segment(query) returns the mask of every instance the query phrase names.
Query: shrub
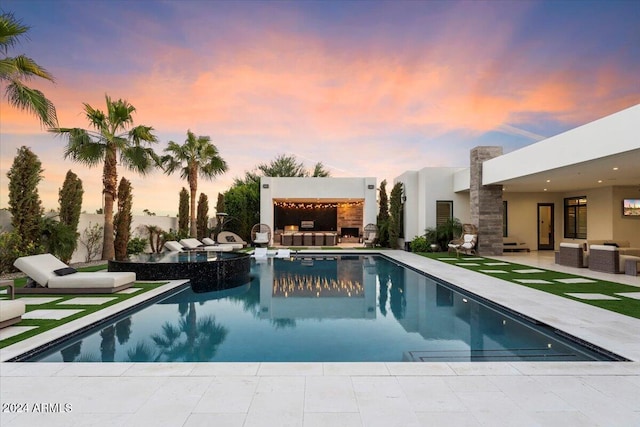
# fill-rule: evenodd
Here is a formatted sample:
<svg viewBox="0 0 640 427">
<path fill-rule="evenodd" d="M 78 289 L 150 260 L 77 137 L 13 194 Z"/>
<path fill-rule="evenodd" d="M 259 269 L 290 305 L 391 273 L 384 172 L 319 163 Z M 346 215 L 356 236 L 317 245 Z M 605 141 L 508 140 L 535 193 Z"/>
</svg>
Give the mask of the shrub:
<svg viewBox="0 0 640 427">
<path fill-rule="evenodd" d="M 127 255 L 133 255 L 143 253 L 146 249 L 148 241 L 147 239 L 140 237 L 134 237 L 129 240 L 127 247 Z"/>
<path fill-rule="evenodd" d="M 72 227 L 51 217 L 45 217 L 42 221 L 42 244 L 44 251 L 53 254 L 65 263 L 69 262 L 77 245 L 77 233 Z"/>
<path fill-rule="evenodd" d="M 101 254 L 104 227 L 99 224 L 95 224 L 92 226 L 90 222 L 88 229 L 87 227 L 83 232 L 80 242 L 87 250 L 87 254 L 85 260 L 87 262 L 93 261 L 92 260 Z"/>
<path fill-rule="evenodd" d="M 115 256 L 116 260 L 122 260 L 126 259 L 131 232 L 130 228 L 132 220 L 132 215 L 131 211 L 132 203 L 132 188 L 130 182 L 123 176 L 118 187 L 118 199 L 117 203 L 118 207 L 118 211 L 114 217 L 115 240 L 114 241 Z"/>
<path fill-rule="evenodd" d="M 417 236 L 410 242 L 412 252 L 427 252 L 429 249 L 429 244 L 426 237 L 424 236 Z"/>
<path fill-rule="evenodd" d="M 32 242 L 25 243 L 23 239 L 19 233 L 14 231 L 10 232 L 4 232 L 0 233 L 0 272 L 1 274 L 17 271 L 13 265 L 14 262 L 18 257 L 32 255 L 38 253 L 36 245 Z"/>
</svg>

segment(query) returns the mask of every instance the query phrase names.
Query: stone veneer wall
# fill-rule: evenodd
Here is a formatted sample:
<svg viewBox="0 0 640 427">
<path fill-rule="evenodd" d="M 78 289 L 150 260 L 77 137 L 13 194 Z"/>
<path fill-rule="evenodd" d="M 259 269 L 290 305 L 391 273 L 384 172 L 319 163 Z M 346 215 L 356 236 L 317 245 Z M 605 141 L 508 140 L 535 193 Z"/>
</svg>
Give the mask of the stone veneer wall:
<svg viewBox="0 0 640 427">
<path fill-rule="evenodd" d="M 342 227 L 354 227 L 359 229 L 359 233 L 362 234 L 363 230 L 363 205 L 355 206 L 339 205 L 337 211 L 337 232 L 340 233 Z"/>
<path fill-rule="evenodd" d="M 477 254 L 482 255 L 503 255 L 503 216 L 502 185 L 482 185 L 482 163 L 487 160 L 502 155 L 502 147 L 496 146 L 480 146 L 471 150 L 470 159 L 470 190 L 471 220 L 478 228 Z"/>
</svg>

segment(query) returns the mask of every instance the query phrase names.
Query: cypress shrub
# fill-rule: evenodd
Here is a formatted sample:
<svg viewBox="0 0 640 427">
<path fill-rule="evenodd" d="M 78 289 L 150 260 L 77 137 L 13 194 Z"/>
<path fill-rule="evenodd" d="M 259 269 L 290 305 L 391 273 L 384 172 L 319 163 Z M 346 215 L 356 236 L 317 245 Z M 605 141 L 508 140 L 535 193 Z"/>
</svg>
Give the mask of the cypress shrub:
<svg viewBox="0 0 640 427">
<path fill-rule="evenodd" d="M 115 238 L 114 242 L 115 256 L 116 260 L 123 260 L 127 259 L 127 252 L 129 240 L 131 235 L 130 228 L 132 220 L 132 215 L 131 211 L 132 205 L 132 188 L 130 182 L 123 176 L 118 187 L 118 194 L 117 199 L 118 211 L 114 217 L 114 222 Z"/>
</svg>

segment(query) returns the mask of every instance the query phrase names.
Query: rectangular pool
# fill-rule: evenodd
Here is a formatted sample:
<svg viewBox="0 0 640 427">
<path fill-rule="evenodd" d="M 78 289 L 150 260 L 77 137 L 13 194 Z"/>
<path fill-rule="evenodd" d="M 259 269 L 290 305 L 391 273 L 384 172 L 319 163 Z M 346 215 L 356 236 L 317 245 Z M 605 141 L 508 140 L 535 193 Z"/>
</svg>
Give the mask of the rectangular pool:
<svg viewBox="0 0 640 427">
<path fill-rule="evenodd" d="M 398 264 L 381 255 L 307 256 L 287 259 L 268 259 L 252 263 L 251 282 L 240 287 L 218 292 L 196 293 L 188 287 L 177 290 L 164 298 L 135 312 L 85 331 L 53 347 L 42 349 L 26 361 L 53 362 L 251 362 L 460 361 L 578 361 L 614 359 L 598 349 L 578 344 L 550 328 L 537 324 L 486 301 L 477 300 L 452 286 Z"/>
</svg>

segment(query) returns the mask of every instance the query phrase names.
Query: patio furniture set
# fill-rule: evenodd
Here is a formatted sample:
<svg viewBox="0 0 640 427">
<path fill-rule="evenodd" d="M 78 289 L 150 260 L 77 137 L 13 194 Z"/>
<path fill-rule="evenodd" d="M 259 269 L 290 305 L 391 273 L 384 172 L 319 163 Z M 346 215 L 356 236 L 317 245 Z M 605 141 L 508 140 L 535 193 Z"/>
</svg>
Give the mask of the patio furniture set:
<svg viewBox="0 0 640 427">
<path fill-rule="evenodd" d="M 559 251 L 555 255 L 555 262 L 560 265 L 578 268 L 589 268 L 590 270 L 615 274 L 624 273 L 628 275 L 636 276 L 640 268 L 640 248 L 632 248 L 629 241 L 615 240 L 590 240 L 585 243 L 571 242 L 564 242 L 560 243 Z"/>
</svg>

